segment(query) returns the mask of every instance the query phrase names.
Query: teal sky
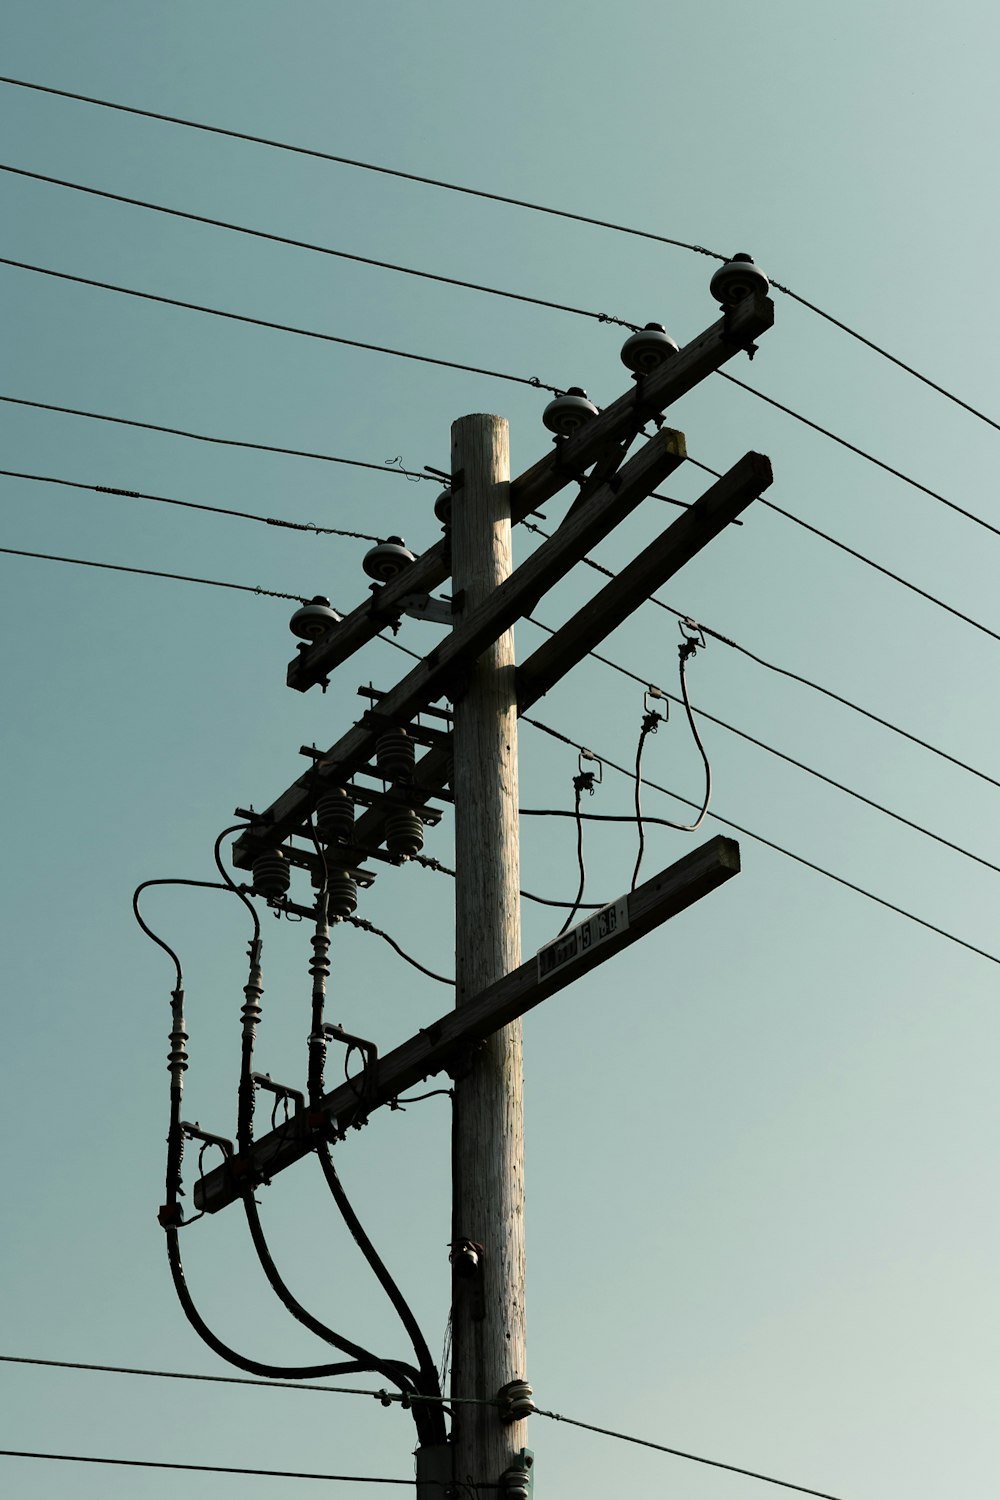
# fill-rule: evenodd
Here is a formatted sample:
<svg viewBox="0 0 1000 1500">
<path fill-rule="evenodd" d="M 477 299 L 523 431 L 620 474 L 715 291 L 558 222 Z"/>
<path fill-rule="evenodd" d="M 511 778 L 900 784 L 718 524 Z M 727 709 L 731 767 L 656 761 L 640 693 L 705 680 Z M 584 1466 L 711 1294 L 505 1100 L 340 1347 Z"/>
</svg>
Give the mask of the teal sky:
<svg viewBox="0 0 1000 1500">
<path fill-rule="evenodd" d="M 696 705 L 968 851 L 955 852 L 708 722 L 716 812 L 982 950 L 982 957 L 745 836 L 741 877 L 532 1014 L 526 1023 L 529 1375 L 541 1407 L 856 1500 L 996 1494 L 997 1286 L 997 788 L 714 641 L 689 668 Z M 772 276 L 987 413 L 999 414 L 991 332 L 996 247 L 997 23 L 986 5 L 653 3 L 373 4 L 7 0 L 0 19 L 3 74 L 609 219 L 726 253 L 746 249 Z M 212 878 L 211 845 L 237 806 L 265 806 L 301 772 L 301 743 L 333 744 L 359 714 L 358 684 L 390 688 L 406 664 L 377 641 L 339 670 L 326 696 L 285 689 L 291 602 L 251 594 L 0 555 L 5 764 L 2 1354 L 224 1374 L 176 1306 L 155 1211 L 162 1199 L 171 967 L 131 921 L 131 890 L 149 877 Z M 998 537 L 735 388 L 711 379 L 670 412 L 693 457 L 722 470 L 751 448 L 771 456 L 774 502 L 986 627 L 966 623 L 770 511 L 756 506 L 661 592 L 673 604 L 765 659 L 822 684 L 997 779 Z M 323 245 L 668 328 L 682 344 L 715 320 L 710 259 L 654 242 L 0 84 L 0 162 Z M 0 266 L 3 394 L 204 433 L 413 468 L 448 465 L 450 422 L 469 411 L 507 415 L 515 473 L 546 452 L 542 391 L 226 321 Z M 581 384 L 603 406 L 627 388 L 618 328 L 247 238 L 0 172 L 5 258 L 562 386 Z M 209 1386 L 1 1365 L 0 1448 L 408 1478 L 413 1421 L 361 1397 Z M 438 539 L 433 484 L 1 404 L 4 468 L 405 539 L 418 552 Z M 775 327 L 732 373 L 995 525 L 998 433 L 777 291 Z M 4 545 L 360 603 L 364 543 L 0 476 Z M 346 1188 L 438 1352 L 448 1314 L 448 1101 L 437 1098 L 375 1119 L 338 1154 Z M 146 917 L 182 953 L 189 993 L 188 1119 L 233 1134 L 246 927 L 239 904 L 215 892 L 149 892 Z M 299 1296 L 349 1336 L 401 1357 L 404 1339 L 338 1220 L 315 1164 L 304 1161 L 259 1196 L 276 1258 Z M 755 1500 L 775 1489 L 534 1417 L 537 1497 L 681 1494 L 688 1500 Z M 246 1354 L 291 1365 L 323 1354 L 271 1299 L 235 1209 L 185 1234 L 191 1284 L 207 1320 Z M 336 932 L 330 1016 L 388 1049 L 449 1007 L 450 995 L 364 932 Z M 0 1459 L 0 1485 L 46 1500 L 213 1499 L 309 1491 L 305 1483 Z M 634 762 L 643 691 L 590 660 L 539 704 L 533 716 L 623 766 Z M 310 995 L 305 930 L 267 918 L 260 1067 L 300 1084 Z M 360 911 L 431 968 L 453 971 L 450 881 L 407 867 L 382 872 Z M 677 628 L 669 614 L 645 605 L 602 648 L 643 679 L 675 691 Z M 568 900 L 577 885 L 572 822 L 523 820 L 525 888 Z M 577 754 L 525 725 L 520 742 L 522 805 L 571 809 Z M 612 899 L 629 886 L 635 827 L 587 827 L 587 899 Z M 701 766 L 679 711 L 644 750 L 648 776 L 697 800 Z M 650 500 L 597 553 L 619 568 L 666 523 L 666 508 Z M 554 626 L 594 593 L 595 575 L 579 568 L 536 612 Z M 644 874 L 670 863 L 702 838 L 648 828 Z M 629 813 L 632 785 L 608 768 L 591 810 Z M 525 906 L 525 954 L 552 937 L 560 920 Z M 688 466 L 666 492 L 692 500 L 709 481 Z M 425 651 L 441 632 L 409 621 L 399 639 Z M 647 790 L 646 811 L 676 819 L 683 805 Z M 451 864 L 448 817 L 425 848 Z M 522 624 L 521 657 L 541 638 Z"/>
</svg>

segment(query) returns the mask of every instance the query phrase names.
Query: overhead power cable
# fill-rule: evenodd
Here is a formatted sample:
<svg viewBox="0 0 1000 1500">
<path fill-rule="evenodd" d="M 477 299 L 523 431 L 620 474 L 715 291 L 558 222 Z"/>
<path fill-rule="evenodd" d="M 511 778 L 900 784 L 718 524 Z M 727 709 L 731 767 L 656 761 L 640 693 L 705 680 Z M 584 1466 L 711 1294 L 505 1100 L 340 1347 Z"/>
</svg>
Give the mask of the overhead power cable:
<svg viewBox="0 0 1000 1500">
<path fill-rule="evenodd" d="M 767 660 L 740 643 L 699 621 L 695 622 L 688 614 L 654 595 L 649 595 L 643 602 L 651 604 L 698 628 L 707 636 L 738 652 L 765 669 L 818 693 L 970 774 L 1000 789 L 1000 780 L 849 699 L 826 686 Z M 583 556 L 582 563 L 611 580 L 618 575 L 591 557 Z M 551 535 L 533 522 L 526 520 L 521 525 L 547 539 Z M 528 615 L 529 622 L 551 633 L 551 627 Z M 596 659 L 617 666 L 596 652 L 590 652 Z"/>
<path fill-rule="evenodd" d="M 788 406 L 723 370 L 717 370 L 717 374 L 730 383 L 788 415 L 798 422 L 858 456 L 994 534 L 1000 537 L 1000 528 L 994 525 L 924 484 Z"/>
<path fill-rule="evenodd" d="M 144 500 L 261 523 L 270 526 L 312 533 L 375 542 L 383 540 L 378 536 L 337 528 L 319 526 L 313 523 L 304 523 L 223 507 L 119 487 L 72 480 L 54 476 L 0 469 L 0 476 L 50 484 L 119 497 Z"/>
<path fill-rule="evenodd" d="M 104 422 L 168 434 L 206 443 L 273 453 L 359 468 L 410 479 L 432 480 L 439 485 L 441 480 L 431 474 L 373 462 L 342 457 L 325 453 L 244 440 L 214 436 L 174 427 L 33 400 L 0 394 L 0 402 L 62 414 L 68 414 Z"/>
<path fill-rule="evenodd" d="M 347 1482 L 366 1484 L 399 1485 L 415 1487 L 415 1479 L 407 1479 L 266 1469 L 243 1467 L 163 1461 L 19 1450 L 0 1449 L 0 1456 L 76 1463 L 190 1472 L 212 1473 L 334 1482 Z M 477 1487 L 499 1489 L 498 1485 Z"/>
<path fill-rule="evenodd" d="M 231 321 L 381 354 L 421 363 L 485 376 L 549 391 L 557 395 L 562 394 L 562 388 L 548 384 L 535 377 L 529 378 L 409 351 L 402 350 L 222 309 L 40 266 L 0 256 L 0 264 L 38 274 L 159 304 L 197 312 Z"/>
<path fill-rule="evenodd" d="M 162 578 L 175 581 L 182 581 L 246 592 L 258 595 L 291 600 L 304 604 L 309 602 L 308 598 L 248 585 L 117 564 L 4 547 L 0 547 L 0 553 L 19 557 L 60 562 L 80 566 Z"/>
<path fill-rule="evenodd" d="M 409 964 L 428 977 L 441 983 L 454 987 L 455 980 L 439 974 L 431 970 L 410 955 L 387 933 L 365 919 L 350 915 L 343 919 L 353 926 L 380 937 L 393 948 L 395 952 Z"/>
<path fill-rule="evenodd" d="M 541 897 L 522 889 L 518 892 L 522 898 L 537 904 L 564 909 L 601 910 L 607 903 L 570 902 Z M 411 860 L 430 870 L 455 878 L 456 872 L 435 858 L 419 854 L 411 855 Z"/>
<path fill-rule="evenodd" d="M 563 1416 L 554 1412 L 535 1408 L 533 1415 L 545 1417 L 561 1423 L 614 1438 L 618 1440 L 658 1451 L 699 1464 L 738 1474 L 822 1500 L 840 1500 L 840 1498 L 826 1491 L 822 1491 L 721 1461 L 709 1458 L 642 1438 L 633 1436 Z"/>
<path fill-rule="evenodd" d="M 223 127 L 8 76 L 0 75 L 0 83 L 187 128 L 419 184 L 607 230 L 689 251 L 722 262 L 728 258 L 725 254 L 701 245 L 615 222 L 514 197 L 360 160 L 251 133 Z M 772 286 L 942 396 L 999 431 L 1000 423 L 905 362 L 783 283 L 772 279 Z"/>
<path fill-rule="evenodd" d="M 0 171 L 181 219 L 342 260 L 484 294 L 584 317 L 634 330 L 637 326 L 621 318 L 527 294 L 494 287 L 375 258 L 169 206 L 6 164 L 0 162 Z"/>
<path fill-rule="evenodd" d="M 709 812 L 708 817 L 852 891 L 979 956 L 1000 966 L 1000 957 L 983 949 L 892 902 L 831 871 L 802 855 L 788 849 L 772 840 L 714 812 Z M 579 751 L 585 748 L 561 732 L 526 715 L 521 715 L 521 721 L 529 724 L 574 749 Z M 692 807 L 698 806 L 694 802 L 645 777 L 642 784 Z M 600 758 L 603 764 L 632 780 L 633 772 L 601 754 Z M 582 815 L 582 817 L 600 821 L 609 820 L 605 815 Z M 624 816 L 620 821 L 631 822 L 635 820 L 630 816 Z M 644 814 L 645 822 L 656 821 Z"/>
<path fill-rule="evenodd" d="M 780 516 L 862 563 L 980 632 L 999 642 L 1000 633 L 942 600 L 938 597 L 870 558 L 865 554 L 845 543 L 767 498 L 759 496 L 756 503 Z M 719 471 L 689 456 L 688 462 L 717 478 L 722 477 Z"/>
<path fill-rule="evenodd" d="M 688 710 L 699 716 L 875 811 L 1000 875 L 1000 865 L 912 820 L 744 730 L 733 725 L 702 708 Z M 646 690 L 654 685 L 658 693 L 680 706 L 685 706 L 683 699 L 654 684 L 622 664 L 592 649 L 587 655 Z M 527 621 L 551 636 L 556 631 L 533 616 L 528 616 Z M 642 778 L 638 773 L 642 740 L 635 773 L 637 805 Z M 644 815 L 637 810 L 636 821 L 640 831 Z"/>
</svg>

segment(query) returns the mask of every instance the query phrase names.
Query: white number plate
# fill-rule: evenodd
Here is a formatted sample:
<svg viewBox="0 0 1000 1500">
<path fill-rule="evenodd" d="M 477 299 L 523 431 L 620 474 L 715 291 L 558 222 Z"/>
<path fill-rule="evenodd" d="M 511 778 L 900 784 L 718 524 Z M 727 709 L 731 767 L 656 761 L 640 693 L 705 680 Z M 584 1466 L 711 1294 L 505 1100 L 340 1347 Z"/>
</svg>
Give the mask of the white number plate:
<svg viewBox="0 0 1000 1500">
<path fill-rule="evenodd" d="M 556 970 L 579 958 L 628 927 L 628 898 L 623 896 L 577 925 L 538 951 L 538 978 L 543 979 Z"/>
</svg>

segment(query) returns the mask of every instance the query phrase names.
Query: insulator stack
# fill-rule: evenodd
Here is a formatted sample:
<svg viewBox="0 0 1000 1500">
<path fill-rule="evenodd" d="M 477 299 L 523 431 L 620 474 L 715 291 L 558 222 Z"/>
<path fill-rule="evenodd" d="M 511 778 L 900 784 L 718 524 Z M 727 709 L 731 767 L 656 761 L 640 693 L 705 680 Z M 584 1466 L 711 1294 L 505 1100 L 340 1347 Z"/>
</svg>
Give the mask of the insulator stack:
<svg viewBox="0 0 1000 1500">
<path fill-rule="evenodd" d="M 319 840 L 326 844 L 338 842 L 349 843 L 353 840 L 355 817 L 355 806 L 343 788 L 334 788 L 324 793 L 317 804 L 316 813 L 316 830 Z"/>
<path fill-rule="evenodd" d="M 279 898 L 287 893 L 290 885 L 290 868 L 280 848 L 264 852 L 254 860 L 252 868 L 254 892 L 269 899 Z"/>
<path fill-rule="evenodd" d="M 405 729 L 395 728 L 381 734 L 376 743 L 376 761 L 379 773 L 389 781 L 408 781 L 412 779 L 415 761 L 415 745 Z"/>
<path fill-rule="evenodd" d="M 397 858 L 409 858 L 418 853 L 423 847 L 423 825 L 418 815 L 409 808 L 401 808 L 390 813 L 385 822 L 385 842 L 390 855 Z"/>
<path fill-rule="evenodd" d="M 357 906 L 357 883 L 345 870 L 331 870 L 327 882 L 328 917 L 331 921 L 348 917 L 353 914 Z"/>
</svg>

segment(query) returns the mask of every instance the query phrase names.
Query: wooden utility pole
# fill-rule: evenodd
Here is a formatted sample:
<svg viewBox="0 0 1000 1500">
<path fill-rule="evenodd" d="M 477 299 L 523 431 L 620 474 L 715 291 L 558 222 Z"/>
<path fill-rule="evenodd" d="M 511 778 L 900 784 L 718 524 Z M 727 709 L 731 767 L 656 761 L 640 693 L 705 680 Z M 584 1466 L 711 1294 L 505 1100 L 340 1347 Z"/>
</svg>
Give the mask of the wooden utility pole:
<svg viewBox="0 0 1000 1500">
<path fill-rule="evenodd" d="M 523 1136 L 522 1022 L 519 1017 L 490 1036 L 456 1068 L 453 1126 L 453 1342 L 452 1393 L 492 1403 L 509 1380 L 526 1377 Z M 453 732 L 456 854 L 456 976 L 458 1009 L 521 964 L 516 671 L 512 630 L 507 630 L 482 654 L 455 693 Z M 463 615 L 486 602 L 512 571 L 508 425 L 492 414 L 460 418 L 452 427 L 452 577 Z M 526 1441 L 524 1420 L 504 1424 L 495 1405 L 457 1405 L 453 1419 L 454 1475 L 457 1483 L 496 1483 Z"/>
</svg>

